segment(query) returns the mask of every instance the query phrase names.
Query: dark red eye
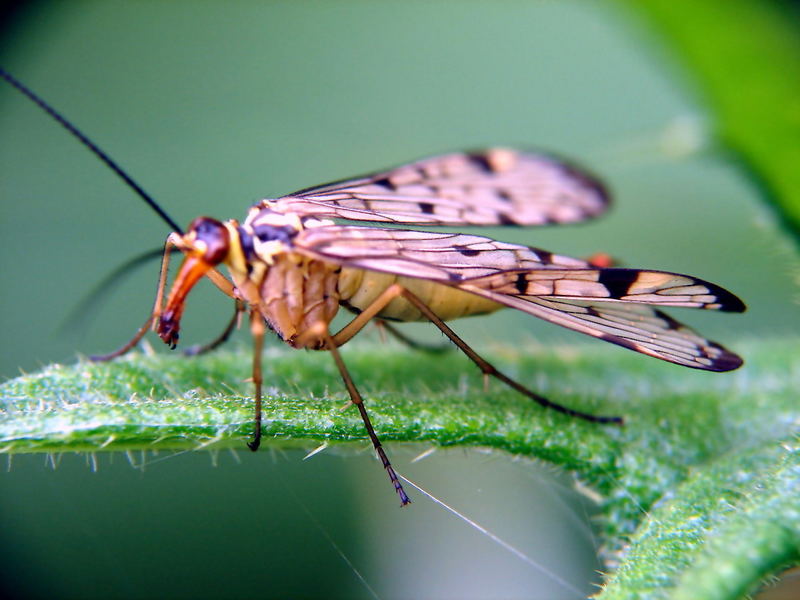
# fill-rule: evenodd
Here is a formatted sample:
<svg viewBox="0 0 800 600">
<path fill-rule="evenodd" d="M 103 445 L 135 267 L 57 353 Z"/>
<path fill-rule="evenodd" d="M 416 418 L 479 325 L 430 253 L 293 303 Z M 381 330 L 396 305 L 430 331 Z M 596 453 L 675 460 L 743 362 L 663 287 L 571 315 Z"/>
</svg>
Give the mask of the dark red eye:
<svg viewBox="0 0 800 600">
<path fill-rule="evenodd" d="M 204 242 L 206 249 L 203 258 L 209 263 L 214 265 L 218 264 L 224 260 L 228 254 L 229 250 L 229 234 L 227 228 L 220 222 L 214 219 L 207 217 L 198 217 L 189 225 L 189 232 L 195 234 L 195 240 Z"/>
</svg>

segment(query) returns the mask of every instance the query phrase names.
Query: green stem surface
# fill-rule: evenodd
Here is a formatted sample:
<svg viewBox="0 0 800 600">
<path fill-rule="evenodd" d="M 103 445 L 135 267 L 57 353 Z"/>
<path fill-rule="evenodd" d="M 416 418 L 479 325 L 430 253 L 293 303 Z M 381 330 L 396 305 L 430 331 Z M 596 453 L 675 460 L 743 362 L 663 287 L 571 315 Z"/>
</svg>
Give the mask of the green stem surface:
<svg viewBox="0 0 800 600">
<path fill-rule="evenodd" d="M 736 598 L 778 568 L 796 559 L 800 540 L 800 500 L 795 492 L 800 474 L 795 437 L 800 419 L 800 341 L 790 340 L 737 347 L 747 358 L 747 366 L 728 375 L 693 371 L 599 344 L 557 348 L 496 349 L 490 356 L 503 371 L 565 405 L 598 414 L 623 414 L 625 426 L 591 424 L 544 409 L 495 381 L 485 393 L 480 375 L 456 352 L 436 357 L 385 347 L 355 346 L 343 355 L 364 394 L 378 434 L 386 442 L 426 442 L 444 446 L 479 446 L 545 459 L 571 471 L 601 497 L 606 558 L 622 562 L 610 577 L 602 598 Z M 54 365 L 0 385 L 3 410 L 0 425 L 0 449 L 10 453 L 225 447 L 243 448 L 252 430 L 252 403 L 248 352 L 229 352 L 195 359 L 161 355 L 136 355 L 110 363 L 79 362 L 71 366 Z M 325 354 L 272 349 L 265 354 L 265 444 L 283 446 L 309 440 L 350 441 L 367 438 L 356 410 L 341 410 L 348 400 L 331 360 Z M 697 589 L 712 590 L 696 596 Z"/>
</svg>

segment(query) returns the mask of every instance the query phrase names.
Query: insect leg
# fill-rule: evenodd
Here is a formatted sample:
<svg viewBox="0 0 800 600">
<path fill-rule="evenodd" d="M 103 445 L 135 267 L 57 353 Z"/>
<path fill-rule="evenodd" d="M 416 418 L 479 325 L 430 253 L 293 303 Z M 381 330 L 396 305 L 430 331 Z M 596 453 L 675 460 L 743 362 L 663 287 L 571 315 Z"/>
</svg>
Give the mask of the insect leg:
<svg viewBox="0 0 800 600">
<path fill-rule="evenodd" d="M 162 310 L 163 299 L 167 276 L 170 255 L 175 245 L 171 235 L 167 240 L 164 248 L 156 296 L 151 314 L 130 341 L 117 350 L 108 354 L 102 355 L 93 355 L 89 357 L 91 361 L 101 362 L 108 361 L 123 355 L 132 349 L 138 343 L 151 327 L 155 325 Z"/>
<path fill-rule="evenodd" d="M 232 282 L 219 272 L 216 268 L 212 268 L 205 274 L 217 288 L 225 294 L 232 298 L 237 299 L 234 291 L 235 288 Z"/>
<path fill-rule="evenodd" d="M 363 398 L 354 383 L 342 359 L 334 338 L 330 335 L 327 324 L 323 323 L 326 349 L 330 351 L 350 396 L 352 402 L 358 409 L 373 446 L 401 501 L 401 506 L 405 506 L 411 502 L 404 490 L 390 462 L 374 429 L 363 402 Z"/>
<path fill-rule="evenodd" d="M 144 336 L 150 329 L 155 317 L 151 315 L 147 319 L 143 325 L 139 328 L 133 338 L 117 350 L 107 354 L 101 355 L 90 355 L 89 359 L 94 362 L 103 362 L 112 360 L 129 352 Z"/>
<path fill-rule="evenodd" d="M 401 342 L 414 350 L 419 350 L 425 352 L 437 354 L 446 352 L 450 350 L 451 346 L 447 343 L 441 344 L 428 344 L 414 340 L 403 333 L 397 328 L 386 321 L 381 319 L 375 319 L 376 326 L 382 329 Z"/>
<path fill-rule="evenodd" d="M 166 286 L 170 256 L 173 252 L 182 250 L 179 237 L 171 233 L 166 242 L 163 252 L 156 296 L 151 314 L 130 341 L 114 352 L 103 355 L 93 355 L 89 357 L 91 361 L 101 362 L 108 361 L 123 355 L 132 349 L 142 339 L 149 329 L 155 329 L 163 309 L 164 293 Z M 216 269 L 210 269 L 205 276 L 209 278 L 217 288 L 227 295 L 235 299 L 233 283 L 227 279 Z M 212 343 L 208 349 L 212 349 L 225 341 L 230 333 L 226 328 L 227 336 L 225 333 Z M 232 325 L 228 326 L 232 330 Z"/>
<path fill-rule="evenodd" d="M 410 291 L 398 284 L 394 284 L 389 287 L 354 319 L 333 336 L 335 343 L 340 346 L 347 342 L 386 306 L 395 298 L 402 296 L 413 305 L 429 320 L 433 323 L 471 360 L 477 365 L 486 376 L 493 376 L 512 388 L 535 401 L 544 407 L 552 409 L 567 415 L 598 423 L 623 423 L 622 417 L 614 416 L 598 416 L 571 409 L 548 399 L 532 391 L 506 376 L 487 361 L 481 357 L 454 332 L 423 302 Z"/>
<path fill-rule="evenodd" d="M 257 310 L 251 308 L 250 317 L 251 331 L 254 343 L 252 370 L 252 375 L 255 391 L 255 401 L 254 434 L 253 439 L 247 444 L 251 451 L 255 451 L 259 448 L 261 437 L 262 413 L 262 364 L 261 366 L 263 344 L 265 329 L 263 318 Z"/>
<path fill-rule="evenodd" d="M 244 309 L 244 305 L 240 300 L 236 299 L 234 313 L 232 317 L 221 334 L 211 342 L 204 345 L 196 345 L 186 349 L 182 352 L 187 356 L 198 356 L 212 351 L 227 341 L 239 321 L 240 316 Z"/>
<path fill-rule="evenodd" d="M 336 333 L 332 337 L 336 347 L 340 347 L 346 343 L 351 339 L 371 320 L 394 299 L 398 297 L 404 288 L 394 283 L 385 290 L 368 306 L 364 309 L 351 321 Z"/>
<path fill-rule="evenodd" d="M 614 416 L 598 416 L 571 409 L 548 399 L 532 391 L 513 380 L 498 370 L 491 364 L 480 356 L 450 328 L 425 304 L 415 294 L 402 287 L 400 294 L 417 308 L 420 312 L 440 329 L 451 341 L 459 347 L 470 360 L 478 366 L 485 375 L 495 377 L 513 389 L 530 398 L 544 407 L 552 409 L 567 415 L 598 423 L 623 423 L 622 417 Z"/>
</svg>

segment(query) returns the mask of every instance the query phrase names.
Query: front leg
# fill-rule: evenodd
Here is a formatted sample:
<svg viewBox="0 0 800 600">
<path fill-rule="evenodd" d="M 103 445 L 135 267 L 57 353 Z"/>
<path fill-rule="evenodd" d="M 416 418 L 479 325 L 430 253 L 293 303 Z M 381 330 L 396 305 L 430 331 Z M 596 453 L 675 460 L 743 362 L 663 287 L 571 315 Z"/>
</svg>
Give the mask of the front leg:
<svg viewBox="0 0 800 600">
<path fill-rule="evenodd" d="M 262 385 L 263 379 L 261 362 L 265 327 L 263 317 L 257 309 L 250 308 L 250 322 L 254 345 L 253 350 L 252 377 L 255 390 L 255 399 L 254 434 L 252 440 L 247 444 L 251 451 L 255 451 L 259 448 L 261 439 L 262 419 Z"/>
</svg>

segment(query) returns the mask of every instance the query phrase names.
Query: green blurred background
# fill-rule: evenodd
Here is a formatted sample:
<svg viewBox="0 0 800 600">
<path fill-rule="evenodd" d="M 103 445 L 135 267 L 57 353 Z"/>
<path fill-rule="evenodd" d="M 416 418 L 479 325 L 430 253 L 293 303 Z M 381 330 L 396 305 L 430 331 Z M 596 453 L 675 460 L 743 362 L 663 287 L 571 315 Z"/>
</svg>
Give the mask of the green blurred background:
<svg viewBox="0 0 800 600">
<path fill-rule="evenodd" d="M 792 305 L 798 263 L 744 176 L 719 155 L 683 152 L 703 137 L 710 116 L 685 88 L 669 58 L 653 50 L 615 3 L 565 1 L 557 2 L 90 2 L 30 4 L 4 23 L 1 63 L 58 108 L 123 165 L 182 224 L 201 214 L 240 219 L 255 200 L 448 150 L 499 144 L 548 149 L 572 157 L 601 174 L 615 192 L 616 206 L 607 219 L 577 227 L 488 231 L 489 235 L 578 256 L 605 250 L 628 265 L 688 272 L 721 284 L 744 297 L 751 309 L 744 316 L 682 313 L 678 316 L 734 349 L 738 340 L 779 336 L 797 330 L 800 318 Z M 99 456 L 96 473 L 90 456 L 58 456 L 55 470 L 43 456 L 16 457 L 0 479 L 0 540 L 9 591 L 20 595 L 74 597 L 372 597 L 339 550 L 380 598 L 577 598 L 592 592 L 599 566 L 590 522 L 591 504 L 544 466 L 495 454 L 448 451 L 411 464 L 425 446 L 390 448 L 399 470 L 496 533 L 557 575 L 548 577 L 420 496 L 410 509 L 399 511 L 366 444 L 323 453 L 305 462 L 300 450 L 215 455 Z M 136 273 L 80 329 L 57 333 L 66 316 L 93 284 L 124 259 L 161 244 L 168 231 L 116 177 L 20 95 L 0 85 L 0 170 L 2 261 L 0 373 L 6 376 L 84 354 L 108 351 L 125 342 L 147 315 L 155 288 L 157 264 Z M 478 350 L 509 342 L 580 343 L 581 336 L 508 312 L 455 326 Z M 183 331 L 186 344 L 210 339 L 229 316 L 229 303 L 208 286 L 190 298 Z M 679 377 L 711 377 L 664 364 Z"/>
</svg>

